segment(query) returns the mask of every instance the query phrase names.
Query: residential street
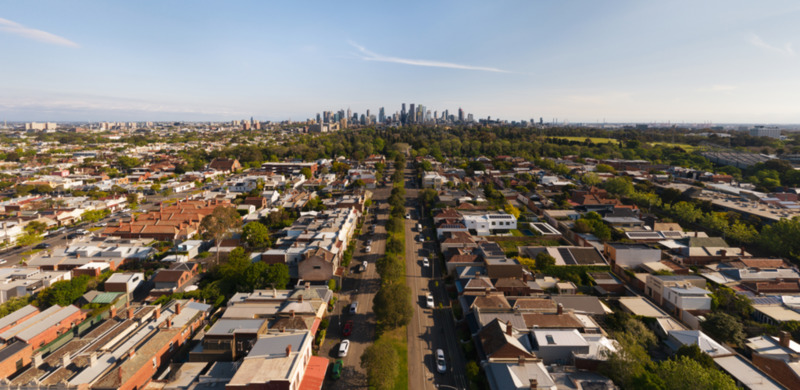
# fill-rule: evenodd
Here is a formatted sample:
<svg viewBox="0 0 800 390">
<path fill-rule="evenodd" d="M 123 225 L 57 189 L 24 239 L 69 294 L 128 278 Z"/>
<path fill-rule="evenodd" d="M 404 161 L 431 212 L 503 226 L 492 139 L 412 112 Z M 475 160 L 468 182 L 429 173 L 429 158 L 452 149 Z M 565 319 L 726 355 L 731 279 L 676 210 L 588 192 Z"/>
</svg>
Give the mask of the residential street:
<svg viewBox="0 0 800 390">
<path fill-rule="evenodd" d="M 458 344 L 455 327 L 441 275 L 442 264 L 437 263 L 435 253 L 436 249 L 435 232 L 428 220 L 421 217 L 418 202 L 418 187 L 413 177 L 413 169 L 406 168 L 406 209 L 412 218 L 406 220 L 405 226 L 406 244 L 406 267 L 407 283 L 411 289 L 414 308 L 414 316 L 408 327 L 408 367 L 409 389 L 435 389 L 438 384 L 463 389 L 467 386 L 464 372 L 465 362 L 462 351 Z M 444 349 L 447 369 L 443 375 L 437 372 L 435 358 L 435 349 Z M 426 308 L 425 296 L 430 292 L 434 295 L 435 309 Z M 428 257 L 431 267 L 422 267 L 422 257 Z M 416 228 L 416 223 L 422 223 L 423 231 L 419 232 Z M 425 235 L 425 242 L 421 243 L 419 239 L 420 234 Z M 444 308 L 439 308 L 440 303 Z"/>
<path fill-rule="evenodd" d="M 353 258 L 349 267 L 349 273 L 344 279 L 335 309 L 329 317 L 330 321 L 325 342 L 320 349 L 320 356 L 329 358 L 332 365 L 338 358 L 338 351 L 342 337 L 342 330 L 347 320 L 353 320 L 352 334 L 348 338 L 351 343 L 347 356 L 343 358 L 344 367 L 341 379 L 335 381 L 326 378 L 325 389 L 344 389 L 367 388 L 366 373 L 360 366 L 360 358 L 367 346 L 374 342 L 376 321 L 372 308 L 372 303 L 381 281 L 375 265 L 378 258 L 384 254 L 386 239 L 385 224 L 389 214 L 387 201 L 391 188 L 379 188 L 373 190 L 373 206 L 379 221 L 375 223 L 374 214 L 368 215 L 362 229 L 363 233 L 358 237 Z M 353 301 L 358 301 L 358 309 L 356 314 L 349 314 L 349 306 Z M 358 272 L 358 267 L 366 259 L 369 264 L 365 273 Z M 370 254 L 364 252 L 365 241 L 372 239 Z M 370 225 L 375 225 L 375 234 L 369 234 Z"/>
</svg>

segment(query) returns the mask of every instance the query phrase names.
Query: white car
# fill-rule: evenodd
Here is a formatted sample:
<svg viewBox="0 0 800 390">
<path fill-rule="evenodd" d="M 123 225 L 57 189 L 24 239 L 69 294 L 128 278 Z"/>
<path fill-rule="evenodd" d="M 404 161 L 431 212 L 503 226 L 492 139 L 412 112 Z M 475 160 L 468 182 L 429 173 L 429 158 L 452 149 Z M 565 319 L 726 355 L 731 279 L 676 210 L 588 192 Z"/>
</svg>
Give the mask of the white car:
<svg viewBox="0 0 800 390">
<path fill-rule="evenodd" d="M 422 230 L 422 225 L 418 223 L 417 225 L 416 223 L 416 229 L 421 232 Z"/>
<path fill-rule="evenodd" d="M 358 302 L 356 301 L 352 303 L 350 307 L 350 314 L 357 314 Z"/>
<path fill-rule="evenodd" d="M 369 265 L 368 261 L 364 260 L 362 264 L 363 266 L 364 271 L 362 272 L 366 272 L 366 271 L 368 267 L 368 263 Z"/>
<path fill-rule="evenodd" d="M 0 264 L 4 264 L 7 263 L 7 260 L 3 259 L 0 259 Z"/>
<path fill-rule="evenodd" d="M 367 245 L 364 249 L 364 250 L 366 253 L 370 253 L 371 251 L 371 246 Z"/>
<path fill-rule="evenodd" d="M 444 354 L 442 349 L 437 349 L 436 352 L 436 361 L 437 371 L 440 373 L 445 373 L 446 371 L 446 364 Z"/>
<path fill-rule="evenodd" d="M 429 267 L 430 265 L 429 259 L 425 257 L 422 260 L 423 267 Z"/>
<path fill-rule="evenodd" d="M 408 213 L 405 215 L 405 219 L 411 219 L 411 217 L 410 213 Z"/>
<path fill-rule="evenodd" d="M 338 354 L 339 357 L 346 357 L 347 354 L 349 350 L 350 342 L 347 338 L 340 343 L 340 346 Z"/>
<path fill-rule="evenodd" d="M 419 242 L 424 243 L 425 241 L 425 237 L 423 235 L 419 235 Z"/>
<path fill-rule="evenodd" d="M 431 293 L 428 293 L 426 296 L 426 304 L 427 308 L 434 308 L 434 299 Z"/>
</svg>

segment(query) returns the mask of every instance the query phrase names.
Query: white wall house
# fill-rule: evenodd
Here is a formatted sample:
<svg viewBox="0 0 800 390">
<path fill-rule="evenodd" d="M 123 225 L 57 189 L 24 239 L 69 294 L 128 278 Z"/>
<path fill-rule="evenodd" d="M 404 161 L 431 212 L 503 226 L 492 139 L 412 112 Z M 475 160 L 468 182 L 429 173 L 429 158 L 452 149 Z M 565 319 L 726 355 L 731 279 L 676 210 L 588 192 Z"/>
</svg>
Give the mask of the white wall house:
<svg viewBox="0 0 800 390">
<path fill-rule="evenodd" d="M 691 310 L 711 310 L 711 304 L 710 291 L 693 286 L 686 286 L 684 287 L 675 286 L 671 287 L 664 287 L 664 292 L 665 306 L 670 309 Z"/>
<path fill-rule="evenodd" d="M 487 213 L 485 214 L 467 214 L 463 216 L 464 223 L 468 229 L 476 231 L 477 235 L 491 235 L 494 231 L 501 230 L 506 230 L 517 229 L 517 220 L 513 215 L 504 213 Z"/>
</svg>

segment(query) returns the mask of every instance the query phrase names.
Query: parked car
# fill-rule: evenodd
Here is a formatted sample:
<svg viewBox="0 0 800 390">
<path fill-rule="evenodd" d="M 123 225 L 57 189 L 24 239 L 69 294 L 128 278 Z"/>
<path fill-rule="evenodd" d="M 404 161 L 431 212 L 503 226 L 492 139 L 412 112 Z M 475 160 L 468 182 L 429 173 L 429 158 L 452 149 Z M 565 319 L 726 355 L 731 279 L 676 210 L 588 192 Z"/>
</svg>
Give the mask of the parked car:
<svg viewBox="0 0 800 390">
<path fill-rule="evenodd" d="M 370 239 L 366 241 L 366 246 L 369 246 L 367 247 L 371 246 L 372 242 L 372 239 Z"/>
<path fill-rule="evenodd" d="M 338 359 L 332 367 L 332 379 L 340 379 L 342 370 L 344 364 L 342 359 Z"/>
<path fill-rule="evenodd" d="M 357 301 L 356 301 L 352 303 L 350 307 L 350 314 L 354 314 L 357 313 L 358 303 Z"/>
<path fill-rule="evenodd" d="M 366 253 L 370 253 L 371 251 L 371 246 L 367 245 L 366 247 L 365 245 L 364 252 Z"/>
<path fill-rule="evenodd" d="M 367 262 L 366 260 L 362 262 L 362 268 L 363 266 L 362 272 L 366 272 L 366 271 L 368 267 L 368 263 L 369 265 L 368 260 Z"/>
<path fill-rule="evenodd" d="M 0 264 L 4 264 L 7 263 L 7 260 L 3 259 L 0 259 Z"/>
<path fill-rule="evenodd" d="M 434 308 L 434 299 L 431 293 L 427 293 L 426 296 L 426 304 L 427 308 Z"/>
<path fill-rule="evenodd" d="M 405 215 L 405 219 L 411 219 L 411 217 L 410 213 L 408 213 Z"/>
<path fill-rule="evenodd" d="M 346 357 L 349 350 L 350 342 L 347 338 L 340 343 L 340 346 L 338 354 L 339 357 Z"/>
<path fill-rule="evenodd" d="M 422 260 L 423 267 L 429 267 L 430 265 L 429 259 L 426 257 L 425 256 Z"/>
<path fill-rule="evenodd" d="M 444 353 L 442 349 L 437 349 L 436 352 L 436 361 L 437 371 L 440 373 L 445 373 L 446 371 L 446 365 Z"/>
<path fill-rule="evenodd" d="M 416 224 L 416 229 L 421 232 L 422 230 L 422 225 L 419 223 Z"/>
<path fill-rule="evenodd" d="M 351 335 L 353 326 L 353 322 L 354 321 L 350 320 L 346 322 L 343 329 L 342 334 L 344 337 L 348 337 Z"/>
<path fill-rule="evenodd" d="M 425 238 L 424 235 L 420 234 L 418 240 L 419 238 L 419 242 L 423 243 L 425 242 Z"/>
<path fill-rule="evenodd" d="M 47 249 L 51 247 L 52 245 L 48 243 L 40 243 L 33 248 L 36 249 Z"/>
</svg>

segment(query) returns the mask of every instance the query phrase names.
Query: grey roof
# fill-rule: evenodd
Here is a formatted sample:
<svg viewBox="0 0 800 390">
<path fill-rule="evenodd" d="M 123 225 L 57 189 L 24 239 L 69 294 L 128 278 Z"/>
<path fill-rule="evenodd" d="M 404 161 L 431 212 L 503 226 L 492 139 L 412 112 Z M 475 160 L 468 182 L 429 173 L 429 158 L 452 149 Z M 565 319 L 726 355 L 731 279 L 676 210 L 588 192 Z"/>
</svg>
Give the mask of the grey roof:
<svg viewBox="0 0 800 390">
<path fill-rule="evenodd" d="M 305 332 L 292 333 L 272 334 L 260 337 L 253 347 L 248 355 L 248 358 L 259 357 L 263 358 L 271 356 L 281 355 L 285 355 L 287 346 L 290 344 L 293 352 L 299 352 L 306 337 L 310 337 L 310 332 L 304 331 Z"/>
<path fill-rule="evenodd" d="M 70 316 L 80 311 L 76 306 L 70 305 L 60 309 L 33 325 L 18 333 L 15 337 L 23 341 L 27 341 L 66 319 Z"/>
<path fill-rule="evenodd" d="M 28 315 L 37 312 L 38 310 L 37 308 L 31 305 L 27 305 L 9 314 L 4 317 L 0 318 L 0 329 L 1 329 L 13 324 Z"/>
<path fill-rule="evenodd" d="M 32 317 L 22 322 L 0 334 L 0 339 L 4 340 L 8 340 L 29 327 L 41 321 L 61 309 L 61 306 L 52 306 L 44 311 L 39 313 Z"/>
<path fill-rule="evenodd" d="M 266 319 L 219 319 L 206 333 L 206 335 L 226 335 L 236 333 L 256 333 L 263 325 Z"/>
<path fill-rule="evenodd" d="M 606 312 L 602 304 L 598 298 L 593 296 L 571 295 L 556 295 L 551 298 L 558 304 L 562 304 L 565 309 L 570 309 L 576 312 L 598 315 L 604 315 Z"/>
<path fill-rule="evenodd" d="M 24 349 L 30 345 L 21 341 L 17 341 L 0 350 L 0 363 L 11 357 L 18 352 Z"/>
</svg>

